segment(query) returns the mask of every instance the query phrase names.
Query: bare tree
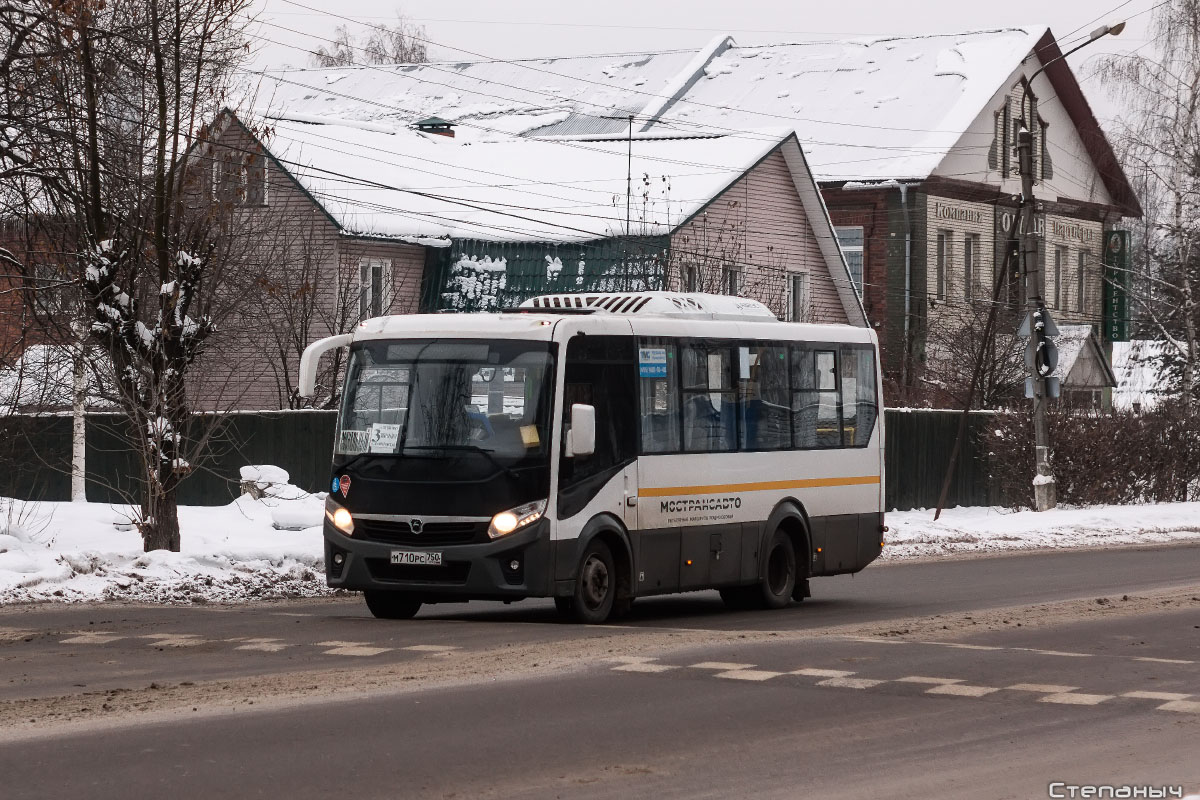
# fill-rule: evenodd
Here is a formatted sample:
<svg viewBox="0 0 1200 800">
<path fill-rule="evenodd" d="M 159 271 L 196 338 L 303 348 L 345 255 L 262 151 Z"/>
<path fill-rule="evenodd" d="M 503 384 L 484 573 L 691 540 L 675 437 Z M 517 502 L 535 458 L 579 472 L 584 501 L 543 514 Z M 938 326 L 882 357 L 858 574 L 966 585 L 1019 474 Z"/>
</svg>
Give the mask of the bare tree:
<svg viewBox="0 0 1200 800">
<path fill-rule="evenodd" d="M 994 326 L 990 341 L 984 342 L 988 330 L 989 302 L 984 300 L 941 307 L 936 325 L 931 325 L 926 335 L 926 362 L 917 379 L 924 388 L 924 399 L 936 407 L 963 408 L 969 404 L 971 408 L 992 409 L 1009 407 L 1019 398 L 1026 370 L 1023 358 L 1023 340 L 1016 335 L 1016 324 Z M 973 378 L 978 371 L 974 392 L 970 392 Z"/>
<path fill-rule="evenodd" d="M 312 64 L 318 67 L 338 67 L 358 64 L 379 65 L 403 63 L 424 63 L 428 61 L 425 27 L 412 24 L 401 11 L 397 10 L 396 24 L 371 26 L 363 37 L 353 37 L 345 25 L 336 26 L 329 47 L 320 46 L 311 58 Z"/>
<path fill-rule="evenodd" d="M 1118 140 L 1125 168 L 1144 191 L 1146 221 L 1138 247 L 1145 260 L 1145 269 L 1134 283 L 1132 300 L 1138 315 L 1153 337 L 1164 342 L 1162 365 L 1173 379 L 1192 414 L 1200 413 L 1200 253 L 1200 0 L 1172 0 L 1156 7 L 1152 29 L 1155 49 L 1152 55 L 1126 54 L 1106 58 L 1099 74 L 1113 92 L 1127 102 L 1128 114 L 1120 120 Z"/>
<path fill-rule="evenodd" d="M 192 436 L 193 371 L 222 315 L 228 315 L 240 296 L 233 267 L 240 256 L 236 205 L 214 196 L 220 177 L 237 171 L 205 157 L 209 130 L 204 123 L 215 117 L 232 73 L 246 51 L 241 30 L 249 0 L 114 0 L 62 4 L 53 0 L 29 0 L 15 19 L 35 21 L 17 30 L 22 42 L 4 88 L 6 113 L 24 112 L 15 123 L 23 140 L 21 152 L 38 155 L 23 173 L 36 187 L 24 219 L 57 219 L 65 252 L 74 253 L 74 278 L 81 286 L 91 334 L 111 365 L 120 403 L 144 468 L 137 504 L 144 549 L 180 549 L 176 489 L 206 445 L 206 435 Z"/>
</svg>

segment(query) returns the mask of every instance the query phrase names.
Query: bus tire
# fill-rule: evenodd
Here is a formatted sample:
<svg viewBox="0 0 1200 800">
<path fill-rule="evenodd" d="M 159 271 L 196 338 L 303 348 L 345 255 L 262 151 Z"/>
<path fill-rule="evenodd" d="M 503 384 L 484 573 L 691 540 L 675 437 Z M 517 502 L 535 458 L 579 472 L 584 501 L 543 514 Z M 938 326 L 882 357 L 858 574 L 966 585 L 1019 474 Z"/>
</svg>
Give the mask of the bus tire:
<svg viewBox="0 0 1200 800">
<path fill-rule="evenodd" d="M 364 591 L 367 606 L 375 618 L 386 619 L 411 619 L 416 615 L 422 604 L 421 599 L 407 592 L 371 590 Z"/>
<path fill-rule="evenodd" d="M 605 622 L 611 614 L 616 597 L 618 581 L 610 548 L 601 538 L 597 537 L 591 540 L 584 549 L 577 572 L 574 594 L 572 598 L 572 610 L 576 621 L 588 624 L 597 624 Z"/>
<path fill-rule="evenodd" d="M 768 546 L 765 559 L 763 580 L 759 585 L 761 600 L 764 607 L 770 609 L 785 608 L 791 601 L 797 578 L 797 566 L 795 550 L 790 538 L 786 532 L 778 528 L 773 535 Z"/>
</svg>

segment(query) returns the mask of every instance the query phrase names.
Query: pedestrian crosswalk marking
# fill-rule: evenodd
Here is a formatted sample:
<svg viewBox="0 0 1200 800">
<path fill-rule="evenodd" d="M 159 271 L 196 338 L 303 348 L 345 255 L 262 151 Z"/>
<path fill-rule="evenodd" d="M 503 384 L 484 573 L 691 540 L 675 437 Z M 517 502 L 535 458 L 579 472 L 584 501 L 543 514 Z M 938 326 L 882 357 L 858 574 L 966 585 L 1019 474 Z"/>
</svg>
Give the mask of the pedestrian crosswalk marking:
<svg viewBox="0 0 1200 800">
<path fill-rule="evenodd" d="M 939 685 L 948 684 L 963 683 L 964 679 L 953 679 L 937 677 L 915 676 L 907 676 L 895 680 L 898 682 L 905 683 L 928 684 Z"/>
<path fill-rule="evenodd" d="M 982 697 L 1001 690 L 997 687 L 971 685 L 955 683 L 953 684 L 943 684 L 926 690 L 926 694 L 961 696 L 966 697 Z"/>
<path fill-rule="evenodd" d="M 789 674 L 813 677 L 833 678 L 846 677 L 856 674 L 852 671 L 804 668 L 795 670 Z"/>
<path fill-rule="evenodd" d="M 395 648 L 379 647 L 371 647 L 368 643 L 362 642 L 328 641 L 317 643 L 317 646 L 331 648 L 322 652 L 326 655 L 351 656 L 358 656 L 362 657 L 378 655 L 392 650 Z"/>
<path fill-rule="evenodd" d="M 1176 700 L 1164 704 L 1157 707 L 1157 710 L 1191 713 L 1196 713 L 1200 714 L 1200 702 L 1184 700 Z"/>
<path fill-rule="evenodd" d="M 777 677 L 785 673 L 770 671 L 738 668 L 732 670 L 715 673 L 714 677 L 737 680 L 750 681 L 762 681 Z"/>
<path fill-rule="evenodd" d="M 1081 687 L 1046 684 L 1021 683 L 1005 687 L 1011 690 L 1050 694 L 1060 694 L 1072 692 Z"/>
<path fill-rule="evenodd" d="M 235 650 L 269 652 L 278 652 L 293 645 L 283 643 L 279 638 L 257 638 L 255 639 L 247 639 L 241 640 L 243 643 L 235 647 Z"/>
<path fill-rule="evenodd" d="M 1125 693 L 1121 696 L 1131 698 L 1170 701 L 1175 701 L 1184 700 L 1192 696 L 1188 694 L 1167 692 L 1151 691 L 1136 691 Z"/>
<path fill-rule="evenodd" d="M 188 647 L 206 644 L 210 641 L 202 638 L 194 634 L 159 633 L 161 634 L 148 634 L 139 636 L 138 638 L 151 639 L 150 646 Z"/>
<path fill-rule="evenodd" d="M 81 631 L 71 632 L 76 635 L 69 638 L 60 640 L 60 644 L 104 644 L 119 640 L 127 637 L 106 631 L 100 631 Z"/>
<path fill-rule="evenodd" d="M 817 682 L 817 686 L 824 686 L 841 688 L 864 689 L 872 688 L 886 682 L 882 680 L 842 677 L 834 677 Z"/>
<path fill-rule="evenodd" d="M 400 649 L 410 651 L 438 653 L 448 652 L 460 649 L 462 649 L 456 646 L 440 645 L 412 645 L 399 648 Z"/>
<path fill-rule="evenodd" d="M 708 669 L 720 671 L 727 671 L 748 669 L 756 665 L 751 664 L 747 664 L 724 662 L 703 662 L 690 665 L 691 668 L 698 669 Z"/>
<path fill-rule="evenodd" d="M 1067 693 L 1050 694 L 1040 698 L 1038 702 L 1074 705 L 1096 705 L 1100 703 L 1113 698 L 1113 695 L 1095 694 L 1088 694 L 1069 692 Z"/>
</svg>

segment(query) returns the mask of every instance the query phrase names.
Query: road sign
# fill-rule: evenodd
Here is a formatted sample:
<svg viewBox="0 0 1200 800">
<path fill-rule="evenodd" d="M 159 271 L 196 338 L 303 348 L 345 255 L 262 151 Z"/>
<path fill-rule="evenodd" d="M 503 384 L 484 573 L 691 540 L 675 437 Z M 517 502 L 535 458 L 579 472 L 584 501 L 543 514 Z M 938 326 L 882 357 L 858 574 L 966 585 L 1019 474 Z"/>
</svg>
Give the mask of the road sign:
<svg viewBox="0 0 1200 800">
<path fill-rule="evenodd" d="M 1048 309 L 1043 306 L 1025 315 L 1018 330 L 1018 336 L 1029 337 L 1039 329 L 1037 323 L 1041 322 L 1040 331 L 1044 336 L 1054 337 L 1059 335 L 1059 330 Z"/>
<path fill-rule="evenodd" d="M 1036 376 L 1048 377 L 1057 368 L 1059 357 L 1058 348 L 1052 339 L 1046 338 L 1032 337 L 1025 349 L 1025 367 Z"/>
</svg>

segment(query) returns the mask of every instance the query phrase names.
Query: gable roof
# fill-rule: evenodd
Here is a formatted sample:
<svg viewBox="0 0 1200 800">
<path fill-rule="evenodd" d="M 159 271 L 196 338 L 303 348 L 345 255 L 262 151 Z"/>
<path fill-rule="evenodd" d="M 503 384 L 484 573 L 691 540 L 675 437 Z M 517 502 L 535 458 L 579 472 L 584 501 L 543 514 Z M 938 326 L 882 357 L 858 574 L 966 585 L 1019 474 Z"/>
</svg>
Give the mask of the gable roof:
<svg viewBox="0 0 1200 800">
<path fill-rule="evenodd" d="M 318 125 L 309 114 L 302 123 L 281 115 L 271 122 L 271 133 L 264 145 L 271 155 L 329 215 L 343 232 L 353 235 L 398 238 L 434 245 L 437 238 L 554 242 L 588 241 L 626 234 L 627 177 L 634 181 L 628 214 L 631 235 L 667 235 L 787 139 L 788 132 L 760 132 L 754 137 L 711 137 L 665 138 L 656 135 L 595 142 L 548 141 L 507 136 L 488 140 L 465 141 L 403 129 L 391 133 L 340 124 L 334 119 Z"/>
<path fill-rule="evenodd" d="M 263 72 L 259 97 L 291 113 L 330 114 L 343 118 L 402 126 L 432 114 L 457 123 L 460 137 L 485 137 L 499 133 L 544 137 L 622 135 L 632 123 L 646 133 L 745 135 L 747 127 L 782 126 L 797 133 L 818 182 L 920 180 L 929 177 L 1005 83 L 1031 56 L 1049 62 L 1061 54 L 1049 28 L 1036 26 L 948 34 L 741 46 L 725 35 L 696 50 L 557 58 Z M 1045 70 L 1113 199 L 1125 214 L 1140 215 L 1140 207 L 1068 64 L 1060 59 Z"/>
<path fill-rule="evenodd" d="M 1058 351 L 1058 364 L 1053 374 L 1060 378 L 1064 389 L 1095 389 L 1118 386 L 1117 380 L 1105 354 L 1100 341 L 1090 325 L 1058 324 L 1059 335 L 1054 338 Z"/>
</svg>

